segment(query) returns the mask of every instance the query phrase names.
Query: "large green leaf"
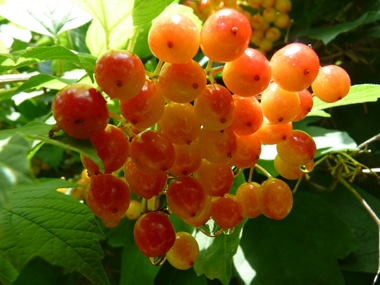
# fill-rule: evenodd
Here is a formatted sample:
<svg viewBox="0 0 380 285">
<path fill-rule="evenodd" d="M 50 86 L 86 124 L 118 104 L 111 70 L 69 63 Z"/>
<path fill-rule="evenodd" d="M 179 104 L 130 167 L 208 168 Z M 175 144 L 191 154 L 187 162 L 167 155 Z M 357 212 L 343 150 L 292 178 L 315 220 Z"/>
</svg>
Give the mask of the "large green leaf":
<svg viewBox="0 0 380 285">
<path fill-rule="evenodd" d="M 69 183 L 61 179 L 46 179 L 32 185 L 20 185 L 13 189 L 9 207 L 0 207 L 0 256 L 8 261 L 19 273 L 31 259 L 38 256 L 55 265 L 63 267 L 70 271 L 78 271 L 95 284 L 110 284 L 100 262 L 104 255 L 99 242 L 104 236 L 92 212 L 84 205 L 80 203 L 72 197 L 56 191 L 58 187 L 75 187 L 76 184 Z"/>
<path fill-rule="evenodd" d="M 330 204 L 331 208 L 338 216 L 352 227 L 357 238 L 362 244 L 362 245 L 345 258 L 341 263 L 341 268 L 352 271 L 358 271 L 372 273 L 377 273 L 378 257 L 378 245 L 379 239 L 378 229 L 375 223 L 369 214 L 353 194 L 346 188 L 343 185 L 339 184 L 332 192 L 321 194 L 321 197 Z M 356 186 L 352 185 L 355 189 L 366 201 L 377 215 L 380 216 L 380 203 L 378 199 Z"/>
<path fill-rule="evenodd" d="M 13 267 L 11 263 L 0 255 L 0 282 L 5 285 L 9 285 L 13 283 L 17 278 L 18 274 L 17 270 Z M 1 240 L 1 236 L 0 238 Z"/>
<path fill-rule="evenodd" d="M 98 56 L 109 48 L 125 48 L 128 40 L 131 37 L 134 27 L 142 25 L 149 22 L 160 14 L 172 0 L 91 0 L 69 0 L 74 4 L 91 14 L 95 18 L 88 31 L 86 42 L 92 54 Z"/>
<path fill-rule="evenodd" d="M 313 97 L 314 101 L 313 110 L 321 110 L 330 108 L 335 107 L 361 103 L 370 102 L 376 102 L 379 97 L 380 99 L 380 85 L 366 84 L 358 85 L 351 86 L 350 90 L 347 96 L 340 100 L 334 103 L 325 103 L 315 96 Z"/>
<path fill-rule="evenodd" d="M 32 89 L 47 88 L 52 89 L 59 90 L 68 85 L 69 84 L 74 83 L 77 81 L 74 79 L 66 79 L 46 74 L 39 74 L 33 76 L 27 81 L 17 88 L 12 95 L 14 95 L 27 90 Z M 3 96 L 2 99 L 6 99 Z"/>
<path fill-rule="evenodd" d="M 31 147 L 30 142 L 26 138 L 19 134 L 15 134 L 13 137 L 4 140 L 0 140 L 0 206 L 4 204 L 8 199 L 8 192 L 12 186 L 21 183 L 31 183 L 32 179 L 29 167 L 29 163 L 26 157 L 27 153 Z"/>
<path fill-rule="evenodd" d="M 299 36 L 307 36 L 314 39 L 318 39 L 323 41 L 326 45 L 334 39 L 340 34 L 354 29 L 362 25 L 374 22 L 380 20 L 380 11 L 374 12 L 376 11 L 368 11 L 361 16 L 357 19 L 351 22 L 341 23 L 331 27 L 322 28 L 318 28 L 307 30 L 303 30 L 296 35 Z"/>
<path fill-rule="evenodd" d="M 330 210 L 326 202 L 316 195 L 298 191 L 294 198 L 294 206 L 290 214 L 285 219 L 277 221 L 261 216 L 250 220 L 246 223 L 241 241 L 241 246 L 245 256 L 252 270 L 256 272 L 251 284 L 255 285 L 290 284 L 295 285 L 330 284 L 335 285 L 344 284 L 343 277 L 339 266 L 338 259 L 343 259 L 360 245 L 351 228 Z"/>
<path fill-rule="evenodd" d="M 122 257 L 122 263 L 121 274 L 120 285 L 131 285 L 140 284 L 153 285 L 155 277 L 160 269 L 160 267 L 152 265 L 147 257 L 141 253 L 133 241 L 127 246 L 123 248 Z M 131 235 L 133 235 L 133 231 L 130 231 Z"/>
<path fill-rule="evenodd" d="M 94 147 L 90 140 L 85 140 L 75 139 L 69 136 L 62 131 L 58 132 L 51 139 L 48 134 L 52 126 L 41 122 L 32 122 L 19 128 L 0 131 L 0 140 L 4 139 L 13 135 L 17 133 L 20 133 L 32 140 L 38 140 L 61 147 L 67 149 L 78 152 L 87 156 L 96 163 L 100 167 L 100 171 L 104 171 L 104 167 L 101 159 L 96 155 Z"/>
<path fill-rule="evenodd" d="M 154 284 L 161 285 L 159 284 L 171 285 L 175 285 L 179 284 L 184 285 L 207 285 L 207 280 L 205 276 L 197 276 L 193 268 L 186 270 L 180 270 L 176 269 L 167 261 L 161 268 L 156 277 Z"/>
<path fill-rule="evenodd" d="M 62 46 L 48 46 L 42 47 L 30 48 L 26 50 L 21 51 L 17 51 L 10 54 L 0 54 L 0 72 L 2 72 L 29 65 L 51 60 L 62 60 L 70 62 L 86 70 L 86 71 L 91 78 L 93 77 L 94 69 L 96 58 L 88 54 L 84 54 L 80 53 L 77 54 Z"/>
<path fill-rule="evenodd" d="M 35 32 L 49 36 L 56 37 L 61 33 L 67 30 L 73 29 L 82 25 L 91 20 L 91 16 L 65 0 L 36 0 L 32 1 L 28 0 L 14 0 L 10 1 L 6 1 L 5 5 L 0 8 L 0 15 L 17 24 L 18 25 Z"/>
<path fill-rule="evenodd" d="M 198 276 L 203 274 L 210 279 L 218 278 L 224 285 L 229 284 L 232 274 L 232 269 L 233 257 L 236 253 L 240 242 L 241 233 L 247 220 L 246 218 L 242 223 L 235 227 L 233 234 L 227 235 L 223 234 L 214 238 L 209 237 L 200 232 L 195 235 L 200 248 L 200 254 L 194 265 L 194 269 Z M 238 187 L 244 182 L 245 182 L 243 172 L 241 172 L 235 179 L 232 187 L 229 193 L 235 194 Z"/>
</svg>

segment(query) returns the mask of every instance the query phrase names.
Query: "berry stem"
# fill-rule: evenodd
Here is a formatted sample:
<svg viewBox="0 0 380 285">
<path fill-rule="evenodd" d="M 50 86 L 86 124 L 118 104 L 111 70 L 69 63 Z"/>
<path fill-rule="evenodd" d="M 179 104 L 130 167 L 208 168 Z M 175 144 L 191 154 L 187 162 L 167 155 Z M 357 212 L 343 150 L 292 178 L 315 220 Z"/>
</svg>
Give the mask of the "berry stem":
<svg viewBox="0 0 380 285">
<path fill-rule="evenodd" d="M 135 45 L 137 41 L 137 38 L 139 34 L 140 26 L 137 26 L 133 28 L 133 32 L 131 38 L 129 40 L 127 51 L 133 52 Z"/>
<path fill-rule="evenodd" d="M 248 181 L 248 183 L 252 182 L 252 178 L 253 172 L 255 168 L 255 166 L 251 167 L 250 169 Z"/>
<path fill-rule="evenodd" d="M 300 178 L 299 178 L 292 192 L 294 194 L 295 194 L 301 181 L 303 177 L 302 177 Z"/>
<path fill-rule="evenodd" d="M 264 169 L 264 168 L 257 164 L 254 166 L 254 167 L 258 169 L 262 172 L 269 178 L 270 178 L 272 177 L 269 172 Z"/>
<path fill-rule="evenodd" d="M 121 122 L 123 122 L 126 120 L 121 116 L 116 114 L 110 111 L 109 112 L 109 116 L 112 118 L 117 120 Z"/>
<path fill-rule="evenodd" d="M 209 237 L 214 238 L 219 236 L 223 233 L 224 229 L 222 229 L 222 228 L 217 231 L 213 233 L 210 233 L 210 234 L 206 232 L 202 229 L 199 227 L 196 228 L 205 235 Z"/>
<path fill-rule="evenodd" d="M 207 66 L 206 67 L 205 72 L 206 74 L 209 78 L 210 83 L 213 84 L 215 83 L 214 74 L 212 72 L 212 65 L 213 61 L 210 59 L 208 62 Z"/>
<path fill-rule="evenodd" d="M 142 201 L 141 208 L 142 206 L 141 210 L 142 214 L 147 213 L 148 211 L 148 204 L 147 199 L 143 198 Z"/>
<path fill-rule="evenodd" d="M 154 73 L 150 72 L 146 70 L 145 71 L 145 75 L 149 77 L 151 80 L 154 76 Z"/>
<path fill-rule="evenodd" d="M 342 178 L 339 178 L 339 182 L 345 186 L 359 201 L 364 207 L 371 216 L 372 218 L 375 222 L 378 228 L 380 231 L 380 224 L 380 220 L 376 214 L 368 204 L 360 195 L 347 181 Z M 377 273 L 374 279 L 373 284 L 375 284 L 380 273 L 380 255 L 379 253 L 378 268 Z M 380 248 L 380 232 L 379 230 L 379 246 Z"/>
<path fill-rule="evenodd" d="M 211 72 L 213 75 L 214 76 L 219 73 L 223 72 L 224 66 L 219 66 L 221 67 L 217 67 L 211 70 Z"/>
<path fill-rule="evenodd" d="M 154 72 L 153 76 L 154 78 L 158 78 L 160 71 L 164 62 L 161 60 L 159 60 L 159 61 Z"/>
<path fill-rule="evenodd" d="M 131 128 L 130 124 L 126 124 L 120 127 L 121 129 L 126 131 L 128 133 L 128 137 L 131 139 L 135 137 L 136 135 L 137 134 L 133 132 Z"/>
<path fill-rule="evenodd" d="M 155 261 L 155 257 L 148 257 L 149 260 L 151 264 L 155 266 L 159 266 L 163 265 L 166 260 L 166 255 L 161 257 L 160 257 L 156 260 Z"/>
</svg>

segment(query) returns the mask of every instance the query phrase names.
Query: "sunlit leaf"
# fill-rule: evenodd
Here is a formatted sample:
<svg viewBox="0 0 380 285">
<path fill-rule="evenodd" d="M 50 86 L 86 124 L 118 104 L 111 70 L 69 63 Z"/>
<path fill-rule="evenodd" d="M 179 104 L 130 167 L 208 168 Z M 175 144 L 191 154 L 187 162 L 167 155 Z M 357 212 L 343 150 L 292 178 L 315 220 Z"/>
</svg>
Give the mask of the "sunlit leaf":
<svg viewBox="0 0 380 285">
<path fill-rule="evenodd" d="M 325 103 L 315 96 L 313 97 L 314 103 L 312 111 L 315 110 L 321 110 L 330 108 L 335 107 L 361 103 L 370 102 L 376 102 L 380 96 L 380 85 L 368 84 L 363 84 L 361 85 L 357 85 L 351 86 L 350 90 L 347 96 L 340 100 L 336 102 L 332 103 Z"/>
<path fill-rule="evenodd" d="M 130 38 L 135 27 L 148 23 L 160 14 L 172 0 L 90 0 L 69 0 L 74 4 L 91 14 L 94 18 L 87 35 L 86 42 L 92 54 L 98 56 L 109 48 L 117 49 L 125 47 L 129 38 Z"/>
<path fill-rule="evenodd" d="M 2 72 L 29 65 L 51 60 L 62 60 L 71 62 L 80 67 L 84 68 L 91 78 L 93 77 L 94 69 L 96 58 L 88 54 L 77 54 L 62 46 L 47 46 L 45 47 L 30 48 L 26 50 L 13 52 L 10 54 L 0 54 L 0 72 Z"/>
<path fill-rule="evenodd" d="M 0 10 L 0 15 L 17 24 L 25 28 L 38 33 L 54 37 L 63 32 L 80 26 L 91 20 L 91 16 L 65 0 L 36 0 L 32 1 L 28 0 L 13 0 L 11 1 L 6 1 L 6 3 Z"/>
</svg>

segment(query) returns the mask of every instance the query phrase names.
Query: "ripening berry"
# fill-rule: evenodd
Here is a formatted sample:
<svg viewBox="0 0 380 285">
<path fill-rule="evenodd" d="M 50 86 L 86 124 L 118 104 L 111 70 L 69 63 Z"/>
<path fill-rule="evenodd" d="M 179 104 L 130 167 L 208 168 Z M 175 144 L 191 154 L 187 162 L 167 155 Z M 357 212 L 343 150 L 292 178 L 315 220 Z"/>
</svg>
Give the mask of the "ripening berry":
<svg viewBox="0 0 380 285">
<path fill-rule="evenodd" d="M 153 23 L 148 36 L 148 44 L 153 54 L 162 61 L 172 63 L 184 63 L 190 61 L 195 56 L 199 49 L 200 37 L 198 28 L 192 20 L 184 15 L 180 14 L 176 14 L 169 17 L 167 16 L 163 16 L 156 19 Z M 186 42 L 186 44 L 182 43 Z"/>
<path fill-rule="evenodd" d="M 273 79 L 283 90 L 298 92 L 308 88 L 316 78 L 319 72 L 320 64 L 318 56 L 311 47 L 300 43 L 293 43 L 295 44 L 290 44 L 277 51 L 271 58 L 272 72 Z"/>
<path fill-rule="evenodd" d="M 258 196 L 258 203 L 259 207 L 263 214 L 269 218 L 276 220 L 280 220 L 285 218 L 290 212 L 292 208 L 293 204 L 293 195 L 288 185 L 283 181 L 279 179 L 273 178 L 269 178 L 262 183 L 259 189 Z"/>
<path fill-rule="evenodd" d="M 275 17 L 274 25 L 279 28 L 282 29 L 283 29 L 287 28 L 290 24 L 291 21 L 289 15 L 287 14 L 283 14 L 279 13 L 281 14 L 277 14 L 276 19 Z"/>
<path fill-rule="evenodd" d="M 277 144 L 277 151 L 280 157 L 285 161 L 290 164 L 300 167 L 306 165 L 309 161 L 313 159 L 316 153 L 317 148 L 314 140 L 311 136 L 304 132 L 299 130 L 293 130 L 291 136 L 286 140 L 282 142 Z"/>
<path fill-rule="evenodd" d="M 173 246 L 175 242 L 175 231 L 173 226 L 169 218 L 165 213 L 161 212 L 149 212 L 139 217 L 139 218 L 136 222 L 134 228 L 134 237 L 136 245 L 141 252 L 143 254 L 148 257 L 161 257 L 165 255 Z"/>
<path fill-rule="evenodd" d="M 112 99 L 116 98 L 120 100 L 127 100 L 133 98 L 139 93 L 145 82 L 145 68 L 139 57 L 131 52 L 124 50 L 109 50 L 100 56 L 96 63 L 94 71 L 95 80 L 100 88 Z"/>
<path fill-rule="evenodd" d="M 232 228 L 236 226 L 242 222 L 246 216 L 242 201 L 234 195 L 230 194 L 226 194 L 221 197 L 215 197 L 212 201 L 212 205 L 211 216 L 217 225 L 224 229 L 228 229 Z"/>
<path fill-rule="evenodd" d="M 190 234 L 186 232 L 176 232 L 176 239 L 174 245 L 167 253 L 166 257 L 170 264 L 174 267 L 181 270 L 186 270 L 193 266 L 199 255 L 199 246 L 195 238 Z"/>
<path fill-rule="evenodd" d="M 324 66 L 325 67 L 320 68 L 318 75 L 314 82 L 312 84 L 312 88 L 315 96 L 323 101 L 328 103 L 332 103 L 342 99 L 347 95 L 350 89 L 351 82 L 349 76 L 346 71 L 342 68 L 334 65 Z"/>
<path fill-rule="evenodd" d="M 223 9 L 214 13 L 207 19 L 202 28 L 201 33 L 200 45 L 204 54 L 213 61 L 218 62 L 228 62 L 236 59 L 240 57 L 248 46 L 251 36 L 251 29 L 250 24 L 246 17 L 241 13 L 232 9 Z"/>
<path fill-rule="evenodd" d="M 60 90 L 54 98 L 52 106 L 53 115 L 58 125 L 71 137 L 79 139 L 89 139 L 101 133 L 107 126 L 109 119 L 107 103 L 101 93 L 90 85 L 77 83 L 66 86 Z"/>
</svg>

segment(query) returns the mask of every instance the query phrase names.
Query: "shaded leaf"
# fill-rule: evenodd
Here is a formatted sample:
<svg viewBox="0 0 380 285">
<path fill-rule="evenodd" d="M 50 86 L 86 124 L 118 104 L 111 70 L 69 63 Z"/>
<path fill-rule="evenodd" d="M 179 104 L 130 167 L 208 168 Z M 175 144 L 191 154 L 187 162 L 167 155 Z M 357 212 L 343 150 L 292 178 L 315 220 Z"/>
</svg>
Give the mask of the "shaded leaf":
<svg viewBox="0 0 380 285">
<path fill-rule="evenodd" d="M 357 238 L 362 244 L 361 246 L 347 256 L 341 263 L 341 268 L 345 270 L 358 271 L 370 273 L 377 273 L 378 255 L 378 229 L 375 223 L 369 214 L 352 193 L 342 185 L 339 184 L 332 192 L 321 194 L 321 197 L 331 206 L 330 208 L 343 220 L 352 227 Z M 375 213 L 379 216 L 380 214 L 380 201 L 370 194 L 356 186 L 351 184 L 360 195 L 361 197 L 365 199 Z"/>
<path fill-rule="evenodd" d="M 38 140 L 61 147 L 67 149 L 78 152 L 87 156 L 99 166 L 100 171 L 104 172 L 104 167 L 101 159 L 97 156 L 95 152 L 95 148 L 90 140 L 83 140 L 72 138 L 62 131 L 59 132 L 50 139 L 48 134 L 53 125 L 49 125 L 41 122 L 31 122 L 26 125 L 19 128 L 0 131 L 0 140 L 6 138 L 15 134 L 16 133 L 20 133 L 32 140 Z"/>
<path fill-rule="evenodd" d="M 298 33 L 297 36 L 307 36 L 314 39 L 318 39 L 323 41 L 325 45 L 326 45 L 334 39 L 340 34 L 354 29 L 362 25 L 374 22 L 380 20 L 380 11 L 374 12 L 376 11 L 368 11 L 357 19 L 351 22 L 341 23 L 331 27 L 311 29 L 309 30 L 304 30 Z"/>
<path fill-rule="evenodd" d="M 29 164 L 26 156 L 31 147 L 30 142 L 26 138 L 19 134 L 16 134 L 9 139 L 1 141 L 0 142 L 0 206 L 4 204 L 8 199 L 8 192 L 11 188 L 11 187 L 20 183 L 32 183 L 32 178 L 30 173 Z"/>
<path fill-rule="evenodd" d="M 379 97 L 380 99 L 380 85 L 366 84 L 358 85 L 351 86 L 350 90 L 347 96 L 340 100 L 334 103 L 325 103 L 315 96 L 313 98 L 314 103 L 312 111 L 315 110 L 321 110 L 330 108 L 340 106 L 355 104 L 369 102 L 376 102 Z"/>
<path fill-rule="evenodd" d="M 6 4 L 0 9 L 0 15 L 17 24 L 18 25 L 35 32 L 53 37 L 57 37 L 62 32 L 81 26 L 91 20 L 91 16 L 68 2 L 64 0 L 40 0 L 36 1 L 24 0 L 13 0 L 11 1 L 6 1 Z"/>
<path fill-rule="evenodd" d="M 9 285 L 13 283 L 16 279 L 18 275 L 18 274 L 17 270 L 13 267 L 11 263 L 0 255 L 0 282 L 5 285 Z M 0 238 L 1 240 L 1 236 Z"/>
<path fill-rule="evenodd" d="M 185 270 L 179 270 L 170 265 L 170 264 L 167 260 L 163 266 L 162 266 L 155 279 L 153 284 L 157 284 L 175 285 L 179 284 L 184 285 L 207 285 L 207 278 L 203 275 L 197 276 L 193 268 Z"/>
<path fill-rule="evenodd" d="M 285 219 L 278 221 L 272 220 L 262 215 L 254 219 L 250 219 L 245 226 L 241 242 L 241 246 L 245 256 L 255 274 L 251 284 L 269 285 L 274 284 L 291 285 L 316 284 L 344 284 L 344 280 L 339 266 L 338 259 L 343 259 L 360 245 L 350 227 L 332 212 L 326 202 L 316 195 L 298 191 L 294 198 L 294 206 L 290 214 Z"/>
<path fill-rule="evenodd" d="M 55 191 L 60 187 L 75 187 L 76 185 L 60 179 L 44 179 L 35 184 L 18 186 L 13 189 L 9 207 L 0 207 L 0 255 L 14 266 L 19 273 L 33 257 L 40 257 L 52 264 L 63 267 L 70 271 L 78 271 L 94 283 L 99 284 L 110 284 L 100 262 L 103 257 L 103 252 L 98 240 L 105 238 L 92 212 L 84 205 L 80 203 L 72 197 Z"/>
<path fill-rule="evenodd" d="M 133 241 L 127 246 L 123 248 L 121 264 L 122 264 L 121 270 L 121 274 L 120 285 L 125 285 L 132 284 L 130 285 L 141 284 L 147 285 L 154 284 L 155 277 L 160 269 L 160 267 L 152 265 L 147 257 L 141 253 Z"/>
</svg>

